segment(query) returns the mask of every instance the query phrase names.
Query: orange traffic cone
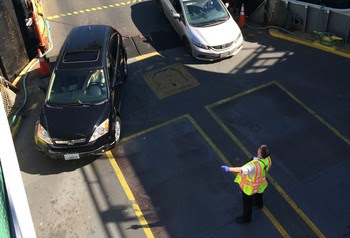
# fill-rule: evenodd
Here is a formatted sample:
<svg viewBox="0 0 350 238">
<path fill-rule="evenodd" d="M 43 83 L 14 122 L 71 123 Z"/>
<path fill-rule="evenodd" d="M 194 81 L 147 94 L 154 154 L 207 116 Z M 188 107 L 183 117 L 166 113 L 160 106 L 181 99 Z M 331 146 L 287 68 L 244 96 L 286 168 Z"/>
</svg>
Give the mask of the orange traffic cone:
<svg viewBox="0 0 350 238">
<path fill-rule="evenodd" d="M 50 75 L 50 71 L 49 66 L 47 62 L 42 54 L 40 49 L 37 50 L 38 54 L 39 61 L 40 67 L 40 71 L 39 69 L 40 75 L 41 77 L 45 77 Z"/>
<path fill-rule="evenodd" d="M 238 24 L 240 28 L 244 28 L 245 26 L 245 18 L 244 7 L 244 3 L 242 3 L 241 10 L 239 18 Z"/>
</svg>

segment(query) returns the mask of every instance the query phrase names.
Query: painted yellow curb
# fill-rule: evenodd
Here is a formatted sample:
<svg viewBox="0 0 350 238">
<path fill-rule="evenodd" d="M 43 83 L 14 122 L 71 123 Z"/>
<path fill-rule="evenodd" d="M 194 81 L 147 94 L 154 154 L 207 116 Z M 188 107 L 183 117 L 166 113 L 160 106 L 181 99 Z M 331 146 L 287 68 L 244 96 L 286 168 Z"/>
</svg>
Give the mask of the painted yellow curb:
<svg viewBox="0 0 350 238">
<path fill-rule="evenodd" d="M 296 37 L 290 36 L 292 35 L 285 34 L 275 29 L 269 29 L 269 32 L 271 36 L 282 39 L 290 41 L 310 47 L 322 50 L 331 53 L 338 55 L 343 57 L 350 58 L 350 48 L 349 46 L 339 47 L 331 47 L 325 46 L 317 42 L 313 41 L 302 40 Z"/>
<path fill-rule="evenodd" d="M 12 137 L 14 139 L 18 133 L 19 129 L 21 125 L 22 120 L 22 116 L 18 116 L 15 121 L 12 127 L 10 128 Z"/>
<path fill-rule="evenodd" d="M 35 58 L 31 60 L 20 73 L 15 79 L 12 83 L 13 86 L 17 87 L 17 85 L 22 78 L 26 73 L 31 66 L 39 59 Z"/>
</svg>

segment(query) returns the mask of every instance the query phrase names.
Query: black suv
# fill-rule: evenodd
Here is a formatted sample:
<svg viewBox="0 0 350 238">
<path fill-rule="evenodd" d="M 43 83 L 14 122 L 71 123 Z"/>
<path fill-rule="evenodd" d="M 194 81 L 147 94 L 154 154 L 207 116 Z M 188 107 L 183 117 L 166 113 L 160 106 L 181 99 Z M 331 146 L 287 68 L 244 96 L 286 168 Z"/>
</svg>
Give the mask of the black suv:
<svg viewBox="0 0 350 238">
<path fill-rule="evenodd" d="M 128 73 L 126 52 L 123 44 L 122 37 L 116 30 L 109 26 L 103 25 L 88 25 L 73 28 L 67 37 L 61 49 L 47 89 L 45 103 L 35 126 L 35 141 L 38 149 L 50 157 L 68 160 L 78 159 L 82 156 L 99 154 L 113 148 L 120 138 L 121 126 L 120 116 L 121 94 L 121 85 L 126 79 Z"/>
</svg>

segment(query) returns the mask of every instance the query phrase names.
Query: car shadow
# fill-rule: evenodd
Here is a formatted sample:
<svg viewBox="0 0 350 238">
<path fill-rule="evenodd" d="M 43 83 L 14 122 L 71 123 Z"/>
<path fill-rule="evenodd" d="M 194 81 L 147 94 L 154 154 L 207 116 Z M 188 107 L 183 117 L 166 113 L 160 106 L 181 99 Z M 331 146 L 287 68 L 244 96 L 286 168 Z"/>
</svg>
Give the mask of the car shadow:
<svg viewBox="0 0 350 238">
<path fill-rule="evenodd" d="M 226 59 L 220 59 L 212 61 L 206 61 L 198 60 L 191 56 L 186 52 L 184 44 L 182 40 L 177 33 L 167 18 L 160 10 L 158 0 L 154 0 L 152 1 L 142 2 L 135 4 L 131 6 L 131 16 L 134 24 L 140 32 L 142 34 L 140 36 L 130 37 L 136 47 L 139 54 L 142 55 L 154 52 L 155 51 L 160 52 L 168 50 L 182 51 L 184 55 L 189 56 L 187 60 L 192 64 L 209 64 L 219 62 Z M 145 18 L 145 12 L 147 12 L 147 15 L 152 15 L 152 18 Z M 132 51 L 130 47 L 127 46 L 127 50 Z M 131 54 L 127 54 L 130 56 L 135 54 Z"/>
</svg>

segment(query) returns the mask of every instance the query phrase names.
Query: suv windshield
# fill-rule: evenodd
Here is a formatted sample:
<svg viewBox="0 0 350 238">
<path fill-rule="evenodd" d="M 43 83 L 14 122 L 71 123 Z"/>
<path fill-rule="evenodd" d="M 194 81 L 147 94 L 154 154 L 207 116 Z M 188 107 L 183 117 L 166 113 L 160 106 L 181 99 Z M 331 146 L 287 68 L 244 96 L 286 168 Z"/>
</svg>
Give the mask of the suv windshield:
<svg viewBox="0 0 350 238">
<path fill-rule="evenodd" d="M 210 26 L 212 25 L 219 24 L 225 21 L 230 18 L 227 11 L 221 1 L 222 0 L 183 0 L 184 9 L 188 22 L 191 26 L 198 27 Z"/>
<path fill-rule="evenodd" d="M 101 102 L 107 99 L 107 89 L 105 77 L 103 69 L 80 69 L 78 70 L 56 70 L 52 75 L 48 91 L 47 98 L 47 102 L 54 104 L 62 105 L 69 104 L 92 104 Z"/>
</svg>

